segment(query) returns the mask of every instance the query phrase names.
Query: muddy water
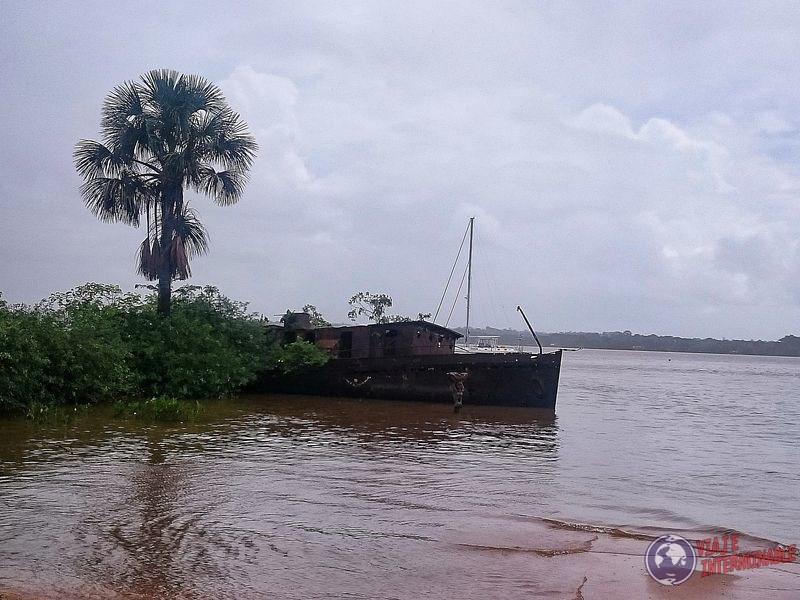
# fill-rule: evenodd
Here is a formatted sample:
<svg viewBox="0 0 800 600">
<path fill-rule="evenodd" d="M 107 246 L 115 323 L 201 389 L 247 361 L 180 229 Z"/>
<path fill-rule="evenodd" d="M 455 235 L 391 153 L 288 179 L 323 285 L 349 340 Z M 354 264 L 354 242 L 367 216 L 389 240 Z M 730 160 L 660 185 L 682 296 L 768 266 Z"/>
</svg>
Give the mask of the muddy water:
<svg viewBox="0 0 800 600">
<path fill-rule="evenodd" d="M 183 425 L 150 425 L 115 419 L 101 411 L 68 424 L 42 428 L 19 420 L 0 421 L 0 587 L 40 597 L 325 598 L 484 598 L 577 597 L 584 575 L 615 555 L 631 558 L 624 566 L 644 592 L 653 592 L 640 564 L 646 536 L 675 530 L 697 538 L 728 530 L 739 530 L 752 548 L 767 544 L 761 538 L 793 543 L 800 541 L 797 495 L 800 483 L 793 447 L 800 435 L 800 360 L 586 351 L 565 356 L 557 417 L 519 409 L 468 407 L 456 417 L 443 405 L 267 396 L 210 404 L 199 422 Z M 609 593 L 621 581 L 611 579 L 603 589 Z M 634 535 L 615 535 L 611 525 Z M 574 528 L 573 520 L 595 526 Z"/>
</svg>

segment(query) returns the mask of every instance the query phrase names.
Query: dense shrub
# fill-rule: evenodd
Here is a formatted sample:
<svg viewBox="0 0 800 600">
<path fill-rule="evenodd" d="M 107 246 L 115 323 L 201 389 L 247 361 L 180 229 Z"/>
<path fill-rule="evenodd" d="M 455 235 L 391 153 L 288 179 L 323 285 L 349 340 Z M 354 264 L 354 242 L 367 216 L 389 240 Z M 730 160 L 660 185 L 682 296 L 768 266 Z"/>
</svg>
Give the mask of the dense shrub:
<svg viewBox="0 0 800 600">
<path fill-rule="evenodd" d="M 215 288 L 189 286 L 176 290 L 170 316 L 166 319 L 157 314 L 154 297 L 146 307 L 128 312 L 130 340 L 136 370 L 140 376 L 139 387 L 145 395 L 154 396 L 163 395 L 181 398 L 192 398 L 218 396 L 233 392 L 253 380 L 260 369 L 264 368 L 266 355 L 274 345 L 268 334 L 264 321 L 257 316 L 248 313 L 246 304 L 229 300 Z"/>
<path fill-rule="evenodd" d="M 53 317 L 20 307 L 9 307 L 4 304 L 0 306 L 0 409 L 7 411 L 21 411 L 30 403 L 53 403 L 58 397 L 58 383 L 63 375 L 66 358 L 63 352 L 67 347 L 66 334 Z M 59 375 L 53 375 L 57 371 Z"/>
<path fill-rule="evenodd" d="M 326 363 L 328 359 L 327 355 L 310 342 L 299 340 L 280 346 L 273 346 L 267 356 L 267 364 L 270 369 L 274 369 L 280 371 L 285 374 L 293 371 L 303 366 L 320 366 Z"/>
<path fill-rule="evenodd" d="M 54 294 L 35 306 L 8 305 L 0 299 L 0 412 L 21 412 L 34 403 L 55 404 L 92 403 L 107 399 L 161 397 L 196 399 L 221 396 L 234 392 L 254 380 L 261 369 L 280 366 L 284 370 L 304 364 L 320 364 L 326 360 L 324 353 L 314 347 L 280 349 L 270 336 L 264 319 L 247 311 L 247 304 L 230 300 L 213 287 L 186 286 L 175 291 L 171 315 L 164 318 L 157 313 L 155 294 L 125 293 L 114 285 L 87 284 L 67 292 Z"/>
</svg>

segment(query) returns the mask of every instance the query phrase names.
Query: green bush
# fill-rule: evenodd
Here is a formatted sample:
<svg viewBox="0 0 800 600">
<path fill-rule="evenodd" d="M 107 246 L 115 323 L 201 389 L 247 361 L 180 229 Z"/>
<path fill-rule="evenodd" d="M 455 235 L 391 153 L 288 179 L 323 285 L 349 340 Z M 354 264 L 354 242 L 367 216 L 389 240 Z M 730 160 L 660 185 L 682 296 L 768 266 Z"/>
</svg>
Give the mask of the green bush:
<svg viewBox="0 0 800 600">
<path fill-rule="evenodd" d="M 63 332 L 51 318 L 32 312 L 20 307 L 9 307 L 4 304 L 0 306 L 0 410 L 9 411 L 23 411 L 28 404 L 35 402 L 52 403 L 57 399 L 51 388 L 55 355 L 54 348 L 65 345 L 63 341 Z"/>
<path fill-rule="evenodd" d="M 274 351 L 275 342 L 269 335 L 263 318 L 248 312 L 246 304 L 230 300 L 213 287 L 187 286 L 175 291 L 171 316 L 164 318 L 157 313 L 155 294 L 125 293 L 114 285 L 87 284 L 67 292 L 55 294 L 34 306 L 9 305 L 0 298 L 0 412 L 23 412 L 34 404 L 82 404 L 114 399 L 168 396 L 180 399 L 217 397 L 232 393 L 253 381 Z"/>
<path fill-rule="evenodd" d="M 312 343 L 305 341 L 299 340 L 280 346 L 274 346 L 270 351 L 267 358 L 267 364 L 268 368 L 278 370 L 284 373 L 289 373 L 294 371 L 303 366 L 320 366 L 325 364 L 329 358 L 327 354 Z"/>
<path fill-rule="evenodd" d="M 130 340 L 135 368 L 140 377 L 139 388 L 146 396 L 166 395 L 181 398 L 208 398 L 230 394 L 253 381 L 265 365 L 265 359 L 274 342 L 269 336 L 263 319 L 248 313 L 246 304 L 229 300 L 213 287 L 188 286 L 176 291 L 170 316 L 166 319 L 156 313 L 155 298 L 143 309 L 128 312 Z"/>
</svg>

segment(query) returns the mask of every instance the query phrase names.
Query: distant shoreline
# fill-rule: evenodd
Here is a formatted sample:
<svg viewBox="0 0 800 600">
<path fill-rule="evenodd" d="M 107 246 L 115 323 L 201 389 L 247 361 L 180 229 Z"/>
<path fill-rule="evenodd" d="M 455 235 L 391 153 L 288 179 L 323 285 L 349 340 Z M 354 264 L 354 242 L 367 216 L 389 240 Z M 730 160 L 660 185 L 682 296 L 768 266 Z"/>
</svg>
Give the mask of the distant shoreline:
<svg viewBox="0 0 800 600">
<path fill-rule="evenodd" d="M 788 335 L 776 341 L 748 340 L 734 340 L 707 338 L 685 338 L 673 336 L 644 335 L 626 331 L 601 333 L 583 332 L 537 333 L 543 347 L 672 352 L 704 354 L 770 356 L 800 357 L 800 336 Z M 529 346 L 537 346 L 530 332 L 487 327 L 470 329 L 470 336 L 497 336 L 501 344 L 512 346 L 520 345 Z M 454 328 L 463 334 L 465 328 Z"/>
</svg>

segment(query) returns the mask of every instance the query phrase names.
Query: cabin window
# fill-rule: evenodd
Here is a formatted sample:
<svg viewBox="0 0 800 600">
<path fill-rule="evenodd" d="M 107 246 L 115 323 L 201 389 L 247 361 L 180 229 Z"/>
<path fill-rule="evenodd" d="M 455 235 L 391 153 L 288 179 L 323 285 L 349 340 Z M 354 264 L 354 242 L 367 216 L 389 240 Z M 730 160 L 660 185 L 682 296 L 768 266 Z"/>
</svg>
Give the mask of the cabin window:
<svg viewBox="0 0 800 600">
<path fill-rule="evenodd" d="M 313 331 L 309 331 L 304 334 L 304 340 L 311 343 L 315 343 L 316 337 L 315 332 Z"/>
<path fill-rule="evenodd" d="M 352 349 L 353 335 L 352 331 L 347 331 L 340 334 L 339 342 L 338 357 L 341 358 L 352 358 Z"/>
</svg>

